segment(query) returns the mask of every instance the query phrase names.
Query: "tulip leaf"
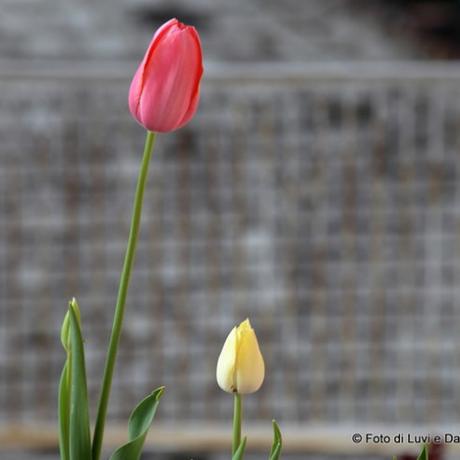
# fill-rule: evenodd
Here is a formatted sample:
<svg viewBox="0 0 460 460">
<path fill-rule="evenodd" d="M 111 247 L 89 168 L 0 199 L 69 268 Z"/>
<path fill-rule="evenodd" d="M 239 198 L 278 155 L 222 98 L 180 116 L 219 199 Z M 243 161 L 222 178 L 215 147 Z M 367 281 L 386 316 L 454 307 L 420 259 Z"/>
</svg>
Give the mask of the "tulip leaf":
<svg viewBox="0 0 460 460">
<path fill-rule="evenodd" d="M 273 429 L 273 441 L 271 449 L 269 456 L 269 460 L 278 460 L 279 457 L 281 452 L 282 444 L 282 437 L 280 429 L 276 421 L 274 420 L 272 421 Z"/>
<path fill-rule="evenodd" d="M 70 403 L 69 366 L 70 356 L 69 353 L 62 371 L 59 386 L 58 414 L 59 418 L 59 443 L 61 460 L 69 460 L 69 434 L 70 412 Z"/>
<path fill-rule="evenodd" d="M 282 446 L 279 442 L 274 448 L 269 458 L 269 460 L 278 460 L 280 456 Z"/>
<path fill-rule="evenodd" d="M 424 445 L 422 450 L 417 460 L 428 460 L 428 452 L 427 447 L 428 446 Z"/>
<path fill-rule="evenodd" d="M 161 387 L 155 390 L 138 404 L 131 414 L 128 424 L 128 437 L 129 441 L 114 452 L 110 458 L 110 460 L 138 460 L 141 455 L 146 436 L 154 417 L 159 404 L 159 400 L 164 392 L 164 387 Z"/>
<path fill-rule="evenodd" d="M 247 439 L 245 436 L 232 458 L 232 460 L 241 460 L 243 457 L 246 445 Z"/>
<path fill-rule="evenodd" d="M 90 430 L 87 386 L 84 351 L 83 341 L 78 316 L 77 310 L 75 306 L 76 302 L 72 301 L 69 305 L 70 331 L 70 353 L 71 357 L 70 374 L 70 402 L 69 445 L 69 460 L 91 460 L 91 449 Z"/>
</svg>

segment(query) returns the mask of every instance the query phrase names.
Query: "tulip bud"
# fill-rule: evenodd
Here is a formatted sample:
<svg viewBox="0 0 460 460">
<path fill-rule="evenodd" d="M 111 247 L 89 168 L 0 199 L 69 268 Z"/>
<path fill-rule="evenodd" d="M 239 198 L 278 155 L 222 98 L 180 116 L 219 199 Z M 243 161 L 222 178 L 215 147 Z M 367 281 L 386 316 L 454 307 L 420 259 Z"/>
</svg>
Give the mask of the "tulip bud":
<svg viewBox="0 0 460 460">
<path fill-rule="evenodd" d="M 61 328 L 61 342 L 65 350 L 68 352 L 70 351 L 70 313 L 68 309 L 64 318 Z M 76 314 L 78 322 L 81 322 L 80 315 L 81 317 L 79 307 L 75 298 L 72 298 L 69 302 L 69 308 L 73 308 Z"/>
<path fill-rule="evenodd" d="M 265 370 L 264 362 L 255 333 L 248 318 L 237 327 L 234 327 L 228 336 L 224 344 L 220 355 L 218 359 L 216 375 L 218 384 L 224 391 L 243 394 L 252 393 L 258 390 L 263 383 Z"/>
<path fill-rule="evenodd" d="M 140 65 L 135 74 L 129 90 L 129 108 L 134 118 L 149 131 L 162 132 L 169 132 L 184 126 L 194 115 L 198 106 L 200 82 L 203 71 L 201 45 L 199 36 L 194 27 L 188 26 L 172 18 L 157 30 Z"/>
</svg>

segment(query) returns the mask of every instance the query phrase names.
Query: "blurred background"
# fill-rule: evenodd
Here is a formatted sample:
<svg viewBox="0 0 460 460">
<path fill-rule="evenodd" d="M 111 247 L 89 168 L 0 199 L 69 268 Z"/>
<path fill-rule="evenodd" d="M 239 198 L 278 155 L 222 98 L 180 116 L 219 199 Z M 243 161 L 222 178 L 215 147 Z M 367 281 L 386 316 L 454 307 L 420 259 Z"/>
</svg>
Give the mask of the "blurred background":
<svg viewBox="0 0 460 460">
<path fill-rule="evenodd" d="M 223 460 L 229 458 L 232 399 L 215 385 L 215 364 L 224 339 L 233 326 L 250 316 L 266 360 L 267 376 L 261 391 L 245 399 L 245 431 L 250 435 L 247 460 L 267 458 L 272 418 L 277 418 L 285 434 L 285 460 L 378 460 L 413 451 L 414 447 L 352 442 L 352 433 L 460 432 L 460 65 L 460 2 L 456 0 L 326 0 L 318 1 L 294 0 L 97 0 L 0 0 L 0 457 L 6 460 L 57 460 L 56 387 L 64 357 L 58 334 L 69 297 L 76 296 L 82 309 L 91 402 L 96 405 L 145 133 L 128 114 L 127 95 L 130 80 L 156 28 L 172 16 L 196 26 L 201 35 L 206 67 L 199 113 L 189 126 L 173 134 L 159 136 L 150 172 L 141 232 L 111 401 L 107 447 L 111 449 L 125 440 L 127 419 L 136 402 L 158 385 L 168 386 L 147 444 L 145 459 Z M 458 443 L 432 460 L 459 458 Z"/>
</svg>

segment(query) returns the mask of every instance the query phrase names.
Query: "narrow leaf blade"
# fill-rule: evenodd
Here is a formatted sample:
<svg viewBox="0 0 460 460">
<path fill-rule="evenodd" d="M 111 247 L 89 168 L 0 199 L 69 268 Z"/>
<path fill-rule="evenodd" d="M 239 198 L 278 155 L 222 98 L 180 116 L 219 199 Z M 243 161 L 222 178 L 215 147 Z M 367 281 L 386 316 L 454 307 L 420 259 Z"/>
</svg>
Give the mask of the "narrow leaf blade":
<svg viewBox="0 0 460 460">
<path fill-rule="evenodd" d="M 428 460 L 428 452 L 427 447 L 428 446 L 424 445 L 422 450 L 418 458 L 418 460 Z"/>
<path fill-rule="evenodd" d="M 281 452 L 282 445 L 279 443 L 278 443 L 273 450 L 269 458 L 269 460 L 278 460 Z"/>
<path fill-rule="evenodd" d="M 70 390 L 71 399 L 70 414 L 70 460 L 91 460 L 91 448 L 87 385 L 83 340 L 77 314 L 71 302 L 69 309 L 70 318 L 71 367 Z"/>
<path fill-rule="evenodd" d="M 232 460 L 241 460 L 243 457 L 246 445 L 247 439 L 247 437 L 245 437 L 240 444 L 234 455 L 233 454 Z"/>
<path fill-rule="evenodd" d="M 164 391 L 164 387 L 160 387 L 154 391 L 138 404 L 131 414 L 128 425 L 128 437 L 129 441 L 114 452 L 110 458 L 110 460 L 138 460 L 141 455 L 146 436 L 156 413 L 159 403 L 159 401 Z"/>
<path fill-rule="evenodd" d="M 279 457 L 281 451 L 282 445 L 282 435 L 279 426 L 275 420 L 272 420 L 273 430 L 273 441 L 271 449 L 269 456 L 269 460 L 277 460 Z"/>
<path fill-rule="evenodd" d="M 59 384 L 58 403 L 59 431 L 59 443 L 61 460 L 69 460 L 69 445 L 70 401 L 69 374 L 69 356 L 68 356 L 64 365 L 61 375 Z"/>
</svg>

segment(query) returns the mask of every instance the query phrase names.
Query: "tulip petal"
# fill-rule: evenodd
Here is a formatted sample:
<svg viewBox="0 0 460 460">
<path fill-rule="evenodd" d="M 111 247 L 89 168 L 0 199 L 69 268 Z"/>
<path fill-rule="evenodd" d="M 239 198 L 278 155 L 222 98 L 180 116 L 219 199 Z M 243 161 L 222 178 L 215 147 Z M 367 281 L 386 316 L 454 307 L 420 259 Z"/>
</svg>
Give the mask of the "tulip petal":
<svg viewBox="0 0 460 460">
<path fill-rule="evenodd" d="M 200 82 L 203 74 L 202 57 L 201 44 L 199 36 L 195 28 L 190 26 L 191 32 L 190 37 L 195 41 L 195 45 L 194 50 L 196 53 L 196 62 L 200 63 L 200 66 L 195 75 L 195 85 L 192 92 L 192 99 L 188 110 L 185 114 L 178 127 L 182 127 L 184 125 L 189 122 L 196 112 L 199 103 L 200 95 Z"/>
<path fill-rule="evenodd" d="M 236 374 L 235 378 L 236 380 L 237 391 L 242 394 L 255 392 L 259 389 L 263 382 L 265 373 L 265 367 L 264 362 L 255 333 L 250 324 L 248 319 L 239 325 L 237 332 L 239 333 L 237 339 L 238 345 L 237 353 Z"/>
<path fill-rule="evenodd" d="M 136 71 L 129 90 L 129 108 L 133 116 L 140 122 L 139 108 L 143 89 L 144 88 L 146 68 L 150 65 L 150 62 L 156 48 L 161 41 L 162 37 L 167 33 L 170 28 L 175 26 L 179 23 L 177 19 L 173 18 L 162 25 L 155 33 L 152 39 L 141 63 Z"/>
<path fill-rule="evenodd" d="M 143 66 L 141 65 L 136 71 L 130 86 L 128 104 L 129 102 L 129 109 L 132 115 L 137 119 L 139 119 L 139 108 L 140 100 L 142 89 L 142 80 Z"/>
<path fill-rule="evenodd" d="M 236 391 L 234 378 L 236 357 L 237 341 L 237 329 L 235 326 L 228 336 L 224 344 L 217 363 L 216 376 L 219 387 L 225 391 L 230 392 Z"/>
</svg>

